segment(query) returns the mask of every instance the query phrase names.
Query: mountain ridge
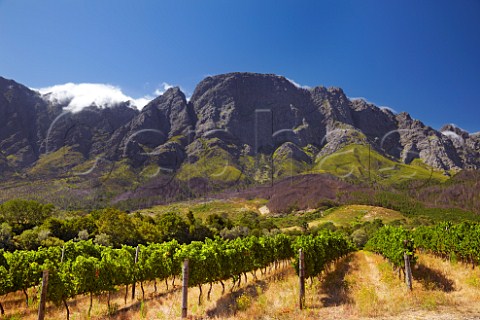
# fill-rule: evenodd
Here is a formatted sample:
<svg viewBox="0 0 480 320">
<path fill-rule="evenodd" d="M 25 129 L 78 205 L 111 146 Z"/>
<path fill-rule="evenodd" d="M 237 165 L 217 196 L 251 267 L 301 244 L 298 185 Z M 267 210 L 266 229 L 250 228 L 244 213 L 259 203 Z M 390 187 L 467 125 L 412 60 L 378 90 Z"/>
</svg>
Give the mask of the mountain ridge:
<svg viewBox="0 0 480 320">
<path fill-rule="evenodd" d="M 38 93 L 12 80 L 0 79 L 0 169 L 4 178 L 19 172 L 26 172 L 37 164 L 41 156 L 67 147 L 82 154 L 84 162 L 100 158 L 110 162 L 127 161 L 133 168 L 155 166 L 164 171 L 180 170 L 183 165 L 197 163 L 201 157 L 219 157 L 227 159 L 234 168 L 246 168 L 241 160 L 258 162 L 259 158 L 275 157 L 312 165 L 322 157 L 335 153 L 351 143 L 367 145 L 385 156 L 407 164 L 418 158 L 434 169 L 446 172 L 480 168 L 480 136 L 471 134 L 452 125 L 446 125 L 437 131 L 403 112 L 397 114 L 361 99 L 349 99 L 341 88 L 319 86 L 311 88 L 300 87 L 285 77 L 271 74 L 235 72 L 207 77 L 198 83 L 189 101 L 179 87 L 170 88 L 147 104 L 142 110 L 132 109 L 130 101 L 106 107 L 91 105 L 78 112 L 65 112 L 66 105 L 49 100 Z"/>
</svg>

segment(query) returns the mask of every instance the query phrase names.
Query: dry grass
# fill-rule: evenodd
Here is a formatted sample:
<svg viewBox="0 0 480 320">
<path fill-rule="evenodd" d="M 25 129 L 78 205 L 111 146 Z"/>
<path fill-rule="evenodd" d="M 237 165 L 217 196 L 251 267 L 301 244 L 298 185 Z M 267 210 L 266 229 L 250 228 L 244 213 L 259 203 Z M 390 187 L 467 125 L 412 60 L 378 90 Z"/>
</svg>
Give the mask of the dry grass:
<svg viewBox="0 0 480 320">
<path fill-rule="evenodd" d="M 222 295 L 222 288 L 220 284 L 213 285 L 210 302 L 207 298 L 208 285 L 203 286 L 202 304 L 198 304 L 198 288 L 190 288 L 189 293 L 189 319 L 367 319 L 371 318 L 406 319 L 472 319 L 479 318 L 480 312 L 480 270 L 471 270 L 470 266 L 449 263 L 428 255 L 421 255 L 413 271 L 414 279 L 412 293 L 407 289 L 403 281 L 387 262 L 382 257 L 366 252 L 356 252 L 328 267 L 321 277 L 307 282 L 306 291 L 306 308 L 300 312 L 298 308 L 298 279 L 289 264 L 264 275 L 257 272 L 258 279 L 254 280 L 252 275 L 248 275 L 248 282 L 243 281 L 241 287 L 230 291 L 231 283 L 225 283 L 226 291 Z M 106 296 L 95 297 L 91 317 L 87 315 L 89 297 L 81 297 L 69 302 L 72 320 L 95 319 L 176 319 L 180 318 L 181 295 L 178 278 L 176 282 L 177 287 L 173 289 L 170 282 L 168 291 L 164 283 L 158 285 L 158 293 L 154 292 L 153 284 L 145 285 L 145 299 L 141 300 L 141 291 L 138 286 L 136 300 L 124 302 L 124 288 L 112 295 L 110 316 L 107 309 Z M 3 319 L 35 319 L 38 302 L 34 301 L 26 309 L 23 294 L 17 293 L 2 298 L 7 314 Z M 65 319 L 65 308 L 49 305 L 47 311 L 47 319 Z"/>
<path fill-rule="evenodd" d="M 310 228 L 326 222 L 331 222 L 337 225 L 348 225 L 356 221 L 360 222 L 371 221 L 375 219 L 381 219 L 385 224 L 397 220 L 408 220 L 408 218 L 401 213 L 397 211 L 385 208 L 375 206 L 363 205 L 347 205 L 330 209 L 325 212 L 325 216 L 310 223 Z"/>
<path fill-rule="evenodd" d="M 471 266 L 461 263 L 453 263 L 449 261 L 445 261 L 430 255 L 421 254 L 418 262 L 420 269 L 424 268 L 436 271 L 428 273 L 428 277 L 424 277 L 421 281 L 424 287 L 434 287 L 438 291 L 443 291 L 450 301 L 452 306 L 460 313 L 474 315 L 480 318 L 480 269 L 472 270 Z"/>
</svg>

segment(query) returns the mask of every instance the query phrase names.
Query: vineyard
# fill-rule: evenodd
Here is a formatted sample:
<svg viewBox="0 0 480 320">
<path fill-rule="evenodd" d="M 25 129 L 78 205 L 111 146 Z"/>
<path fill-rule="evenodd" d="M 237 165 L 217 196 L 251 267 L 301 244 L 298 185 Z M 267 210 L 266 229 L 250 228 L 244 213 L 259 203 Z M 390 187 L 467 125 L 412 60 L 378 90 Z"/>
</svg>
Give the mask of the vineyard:
<svg viewBox="0 0 480 320">
<path fill-rule="evenodd" d="M 108 314 L 115 315 L 120 294 L 125 304 L 132 299 L 143 301 L 148 299 L 147 288 L 157 294 L 175 294 L 181 284 L 182 263 L 187 260 L 189 264 L 188 288 L 196 288 L 197 299 L 195 303 L 199 306 L 206 302 L 241 292 L 254 283 L 263 283 L 268 278 L 268 285 L 277 286 L 268 275 L 275 274 L 289 275 L 285 280 L 297 278 L 300 266 L 298 252 L 302 250 L 304 258 L 303 271 L 305 277 L 310 279 L 310 284 L 307 288 L 306 312 L 318 303 L 314 299 L 320 294 L 313 289 L 318 288 L 334 297 L 335 304 L 340 305 L 354 302 L 359 314 L 374 316 L 376 312 L 362 310 L 362 304 L 375 303 L 370 308 L 381 309 L 379 302 L 387 295 L 377 293 L 387 290 L 379 284 L 385 282 L 395 292 L 402 292 L 402 298 L 420 309 L 423 302 L 412 297 L 435 293 L 434 304 L 448 305 L 455 286 L 445 276 L 446 269 L 470 270 L 463 281 L 473 289 L 472 299 L 480 298 L 480 276 L 477 270 L 470 269 L 479 264 L 480 228 L 478 224 L 464 223 L 456 225 L 444 223 L 438 225 L 407 230 L 401 227 L 385 226 L 378 230 L 365 245 L 365 249 L 380 255 L 372 255 L 364 251 L 357 252 L 347 236 L 337 233 L 326 231 L 317 234 L 293 237 L 282 234 L 258 237 L 254 236 L 229 240 L 218 238 L 181 244 L 175 240 L 164 243 L 114 248 L 97 245 L 90 241 L 69 241 L 62 247 L 51 247 L 30 251 L 0 252 L 0 306 L 2 314 L 6 317 L 12 314 L 1 302 L 9 295 L 22 296 L 27 309 L 39 295 L 43 270 L 49 270 L 46 298 L 54 306 L 63 306 L 65 311 L 64 318 L 70 319 L 72 305 L 78 310 L 77 301 L 83 301 L 83 311 L 89 318 L 96 297 L 102 297 Z M 400 278 L 395 276 L 396 271 L 404 270 L 406 254 L 412 266 L 413 276 L 413 296 L 405 295 L 405 287 Z M 359 270 L 363 268 L 374 276 L 369 280 Z M 442 271 L 436 271 L 427 262 L 434 266 L 444 263 Z M 363 281 L 371 281 L 374 285 L 362 287 Z M 242 296 L 236 296 L 235 304 L 241 303 Z M 180 310 L 179 302 L 172 307 Z M 295 288 L 298 280 L 291 283 Z M 368 299 L 361 295 L 372 295 Z"/>
<path fill-rule="evenodd" d="M 127 246 L 117 249 L 95 245 L 91 241 L 67 242 L 63 248 L 57 247 L 41 248 L 36 251 L 26 251 L 4 252 L 1 257 L 0 274 L 0 294 L 4 295 L 11 292 L 20 291 L 24 293 L 27 306 L 29 299 L 27 290 L 32 287 L 39 286 L 43 270 L 49 270 L 47 299 L 55 304 L 64 304 L 69 319 L 68 300 L 80 295 L 90 295 L 89 314 L 92 307 L 93 296 L 115 291 L 118 286 L 125 286 L 125 301 L 127 297 L 129 284 L 133 289 L 134 283 L 139 283 L 144 298 L 143 283 L 147 281 L 166 281 L 181 276 L 181 262 L 188 259 L 190 266 L 188 286 L 200 288 L 199 305 L 202 297 L 202 285 L 209 283 L 208 300 L 213 283 L 220 283 L 225 291 L 224 281 L 232 279 L 233 287 L 240 286 L 243 277 L 246 283 L 248 272 L 255 278 L 257 271 L 264 273 L 267 267 L 276 266 L 295 257 L 295 249 L 303 247 L 307 254 L 306 264 L 309 278 L 317 275 L 327 263 L 344 255 L 354 249 L 345 237 L 331 233 L 324 233 L 315 237 L 307 236 L 293 239 L 281 234 L 270 237 L 256 237 L 238 238 L 230 241 L 217 238 L 213 240 L 208 239 L 204 242 L 194 241 L 189 244 L 180 244 L 175 240 L 161 244 L 141 245 L 136 248 Z M 107 297 L 108 310 L 111 302 Z M 5 309 L 0 305 L 3 315 Z"/>
</svg>

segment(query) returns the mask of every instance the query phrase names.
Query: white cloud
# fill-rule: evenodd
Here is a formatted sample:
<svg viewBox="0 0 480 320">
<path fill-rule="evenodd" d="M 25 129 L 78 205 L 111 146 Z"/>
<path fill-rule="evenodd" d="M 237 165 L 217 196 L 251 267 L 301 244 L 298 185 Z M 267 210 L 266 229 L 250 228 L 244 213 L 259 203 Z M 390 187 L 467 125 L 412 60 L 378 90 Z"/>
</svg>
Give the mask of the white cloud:
<svg viewBox="0 0 480 320">
<path fill-rule="evenodd" d="M 56 85 L 49 87 L 37 89 L 48 101 L 63 103 L 67 104 L 66 110 L 77 112 L 88 106 L 95 105 L 101 107 L 108 107 L 123 102 L 131 101 L 132 104 L 139 108 L 143 108 L 151 99 L 151 97 L 146 96 L 136 99 L 124 94 L 120 88 L 109 84 L 89 83 L 65 83 L 67 84 Z"/>
<path fill-rule="evenodd" d="M 453 127 L 465 132 L 469 132 L 468 131 L 460 127 L 454 123 L 450 123 L 451 127 L 452 125 Z"/>
<path fill-rule="evenodd" d="M 130 101 L 132 106 L 141 109 L 158 96 L 163 95 L 166 91 L 175 86 L 164 81 L 153 93 L 136 98 L 124 94 L 120 87 L 107 84 L 95 83 L 68 83 L 37 89 L 31 88 L 41 93 L 46 100 L 66 104 L 65 111 L 78 112 L 84 108 L 93 105 L 100 107 L 109 107 L 119 103 Z M 181 88 L 182 92 L 187 92 Z M 185 98 L 189 101 L 190 97 Z"/>
<path fill-rule="evenodd" d="M 285 77 L 285 78 L 295 86 L 298 88 L 306 89 L 310 89 L 310 87 L 306 85 L 301 85 L 293 80 Z"/>
<path fill-rule="evenodd" d="M 362 97 L 347 97 L 348 99 L 352 101 L 359 100 L 366 102 L 366 103 L 375 105 L 376 104 L 372 102 L 367 99 L 368 98 Z"/>
<path fill-rule="evenodd" d="M 452 131 L 446 130 L 447 131 L 442 131 L 441 133 L 446 136 L 450 138 L 451 140 L 455 140 L 459 142 L 459 143 L 463 143 L 464 141 L 462 137 L 456 133 Z"/>
<path fill-rule="evenodd" d="M 394 114 L 398 114 L 398 112 L 394 109 L 390 107 L 386 106 L 380 106 L 379 108 L 383 110 L 387 110 L 393 113 Z"/>
<path fill-rule="evenodd" d="M 452 131 L 443 131 L 441 132 L 444 136 L 445 135 L 453 138 L 460 139 L 462 138 L 456 133 Z"/>
<path fill-rule="evenodd" d="M 163 93 L 169 89 L 174 87 L 174 86 L 166 82 L 164 82 L 161 84 L 162 88 L 157 88 L 154 92 L 155 95 L 158 96 L 162 95 Z"/>
<path fill-rule="evenodd" d="M 348 97 L 351 101 L 358 100 L 362 100 L 367 103 L 372 105 L 377 106 L 377 104 L 371 101 L 364 97 Z M 386 106 L 379 106 L 377 107 L 383 110 L 387 110 L 395 114 L 398 114 L 398 112 L 394 109 L 390 107 Z"/>
</svg>

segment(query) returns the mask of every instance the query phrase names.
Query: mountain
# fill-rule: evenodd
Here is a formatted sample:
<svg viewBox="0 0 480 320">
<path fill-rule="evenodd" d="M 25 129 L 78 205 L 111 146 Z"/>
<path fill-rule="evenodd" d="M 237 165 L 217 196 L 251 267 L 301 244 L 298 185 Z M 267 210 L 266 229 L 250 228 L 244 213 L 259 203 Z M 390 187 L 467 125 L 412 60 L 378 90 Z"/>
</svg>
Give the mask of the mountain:
<svg viewBox="0 0 480 320">
<path fill-rule="evenodd" d="M 469 133 L 453 125 L 445 125 L 439 132 L 404 112 L 395 114 L 388 109 L 379 107 L 360 99 L 349 99 L 342 89 L 319 86 L 307 89 L 299 87 L 284 77 L 271 74 L 243 73 L 230 73 L 205 78 L 198 84 L 189 101 L 178 87 L 171 88 L 153 100 L 141 110 L 137 110 L 129 101 L 109 106 L 90 105 L 75 113 L 67 111 L 67 102 L 55 101 L 11 80 L 0 78 L 0 174 L 4 181 L 14 181 L 68 178 L 71 184 L 80 184 L 90 179 L 102 183 L 107 180 L 120 189 L 159 184 L 155 180 L 198 181 L 208 181 L 208 187 L 222 188 L 226 185 L 245 185 L 265 182 L 274 178 L 309 172 L 327 172 L 344 178 L 346 171 L 350 178 L 371 178 L 373 168 L 379 180 L 385 171 L 404 172 L 408 166 L 447 175 L 465 169 L 480 169 L 480 135 Z M 357 159 L 342 164 L 341 159 Z M 350 164 L 355 170 L 344 169 Z M 119 191 L 112 186 L 109 192 Z"/>
</svg>

